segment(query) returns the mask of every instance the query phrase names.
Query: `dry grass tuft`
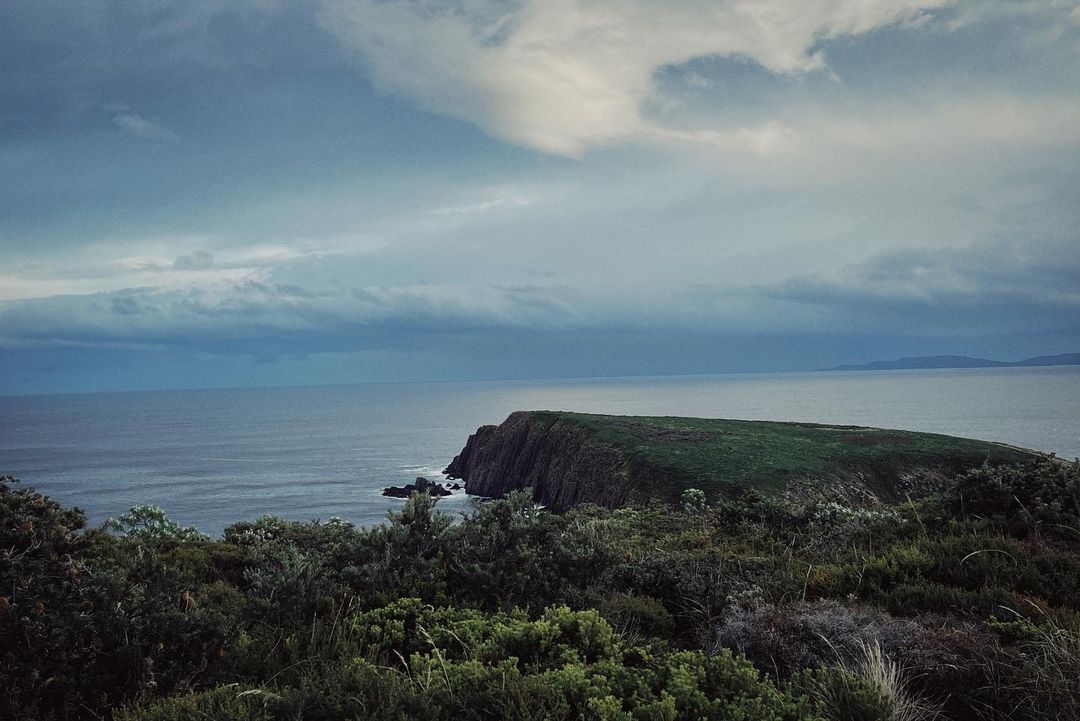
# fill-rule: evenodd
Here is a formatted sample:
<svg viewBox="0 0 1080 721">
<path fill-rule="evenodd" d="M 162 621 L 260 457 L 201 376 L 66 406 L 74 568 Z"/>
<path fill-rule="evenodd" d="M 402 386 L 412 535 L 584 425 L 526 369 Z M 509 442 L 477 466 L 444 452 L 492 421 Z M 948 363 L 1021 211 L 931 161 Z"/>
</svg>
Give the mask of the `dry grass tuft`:
<svg viewBox="0 0 1080 721">
<path fill-rule="evenodd" d="M 940 705 L 930 703 L 918 697 L 908 687 L 902 667 L 883 652 L 880 643 L 860 640 L 858 644 L 860 657 L 855 664 L 849 664 L 848 672 L 859 677 L 885 699 L 890 710 L 889 721 L 923 721 L 936 718 L 940 711 Z"/>
<path fill-rule="evenodd" d="M 858 640 L 856 658 L 847 661 L 837 654 L 838 663 L 830 669 L 823 669 L 808 677 L 811 681 L 808 689 L 818 702 L 823 716 L 833 721 L 927 721 L 939 717 L 941 705 L 929 703 L 910 690 L 903 668 L 886 654 L 879 642 Z"/>
</svg>

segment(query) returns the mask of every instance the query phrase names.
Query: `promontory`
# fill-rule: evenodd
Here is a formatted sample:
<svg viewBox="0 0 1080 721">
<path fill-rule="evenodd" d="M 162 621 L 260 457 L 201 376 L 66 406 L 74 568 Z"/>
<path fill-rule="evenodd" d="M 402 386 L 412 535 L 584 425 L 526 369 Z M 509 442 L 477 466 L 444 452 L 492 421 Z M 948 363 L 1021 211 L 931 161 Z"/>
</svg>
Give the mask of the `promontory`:
<svg viewBox="0 0 1080 721">
<path fill-rule="evenodd" d="M 997 443 L 921 432 L 807 423 L 668 417 L 613 416 L 549 411 L 516 411 L 499 425 L 484 425 L 475 432 L 444 472 L 451 478 L 463 479 L 467 493 L 495 498 L 515 490 L 530 489 L 536 501 L 557 512 L 583 502 L 614 508 L 651 499 L 676 500 L 685 489 L 698 488 L 712 500 L 751 491 L 795 501 L 836 501 L 863 506 L 922 495 L 943 488 L 956 474 L 978 466 L 1017 463 L 1033 459 L 1037 453 Z"/>
</svg>

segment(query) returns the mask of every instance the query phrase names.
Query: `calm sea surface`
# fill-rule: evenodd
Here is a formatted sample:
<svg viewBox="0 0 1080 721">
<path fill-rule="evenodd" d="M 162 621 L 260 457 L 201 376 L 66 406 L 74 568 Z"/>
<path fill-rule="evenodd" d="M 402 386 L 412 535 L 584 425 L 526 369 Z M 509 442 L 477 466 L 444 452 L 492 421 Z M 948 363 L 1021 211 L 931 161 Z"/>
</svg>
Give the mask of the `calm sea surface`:
<svg viewBox="0 0 1080 721">
<path fill-rule="evenodd" d="M 400 502 L 380 496 L 381 489 L 423 475 L 436 478 L 478 425 L 499 422 L 516 409 L 553 409 L 585 412 L 809 421 L 928 431 L 1004 442 L 1054 452 L 1065 458 L 1080 456 L 1080 367 L 742 375 L 541 381 L 407 384 L 10 397 L 0 397 L 0 474 L 12 474 L 66 504 L 83 507 L 93 524 L 143 502 L 160 505 L 175 519 L 218 535 L 227 524 L 268 513 L 299 520 L 337 516 L 363 524 L 378 522 Z M 460 493 L 439 502 L 447 510 L 466 507 L 467 500 Z"/>
</svg>

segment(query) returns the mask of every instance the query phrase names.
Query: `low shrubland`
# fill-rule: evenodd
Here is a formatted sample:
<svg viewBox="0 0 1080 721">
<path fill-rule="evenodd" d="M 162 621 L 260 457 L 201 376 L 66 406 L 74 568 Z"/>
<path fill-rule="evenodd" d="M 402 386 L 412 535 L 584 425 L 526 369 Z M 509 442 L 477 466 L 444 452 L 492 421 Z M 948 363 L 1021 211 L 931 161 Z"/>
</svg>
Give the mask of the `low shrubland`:
<svg viewBox="0 0 1080 721">
<path fill-rule="evenodd" d="M 977 469 L 937 496 L 866 510 L 829 504 L 789 507 L 751 493 L 709 505 L 695 493 L 672 505 L 657 503 L 615 511 L 583 506 L 558 515 L 536 508 L 524 494 L 481 504 L 458 523 L 417 494 L 380 526 L 362 529 L 343 521 L 298 523 L 267 517 L 231 526 L 216 540 L 170 522 L 157 508 L 141 507 L 102 528 L 87 529 L 82 512 L 62 506 L 11 479 L 0 480 L 0 718 L 25 719 L 502 719 L 921 719 L 1080 719 L 1080 466 L 1047 459 L 1023 466 Z"/>
</svg>

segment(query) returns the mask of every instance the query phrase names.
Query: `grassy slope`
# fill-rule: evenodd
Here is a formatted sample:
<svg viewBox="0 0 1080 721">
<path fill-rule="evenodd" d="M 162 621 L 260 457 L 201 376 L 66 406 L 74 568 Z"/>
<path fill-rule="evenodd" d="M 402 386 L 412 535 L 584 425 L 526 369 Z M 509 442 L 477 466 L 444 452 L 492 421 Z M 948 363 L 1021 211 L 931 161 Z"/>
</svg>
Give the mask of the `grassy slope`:
<svg viewBox="0 0 1080 721">
<path fill-rule="evenodd" d="M 532 414 L 540 423 L 568 422 L 591 430 L 595 440 L 621 448 L 630 458 L 633 480 L 640 485 L 650 484 L 649 495 L 655 495 L 657 478 L 671 487 L 673 495 L 690 485 L 714 492 L 733 485 L 771 491 L 781 489 L 789 479 L 808 477 L 827 479 L 861 470 L 874 478 L 874 490 L 888 497 L 893 479 L 910 469 L 928 468 L 950 472 L 980 465 L 1030 461 L 1032 454 L 1000 444 L 943 435 L 850 426 L 695 418 L 615 416 L 543 411 Z"/>
</svg>

